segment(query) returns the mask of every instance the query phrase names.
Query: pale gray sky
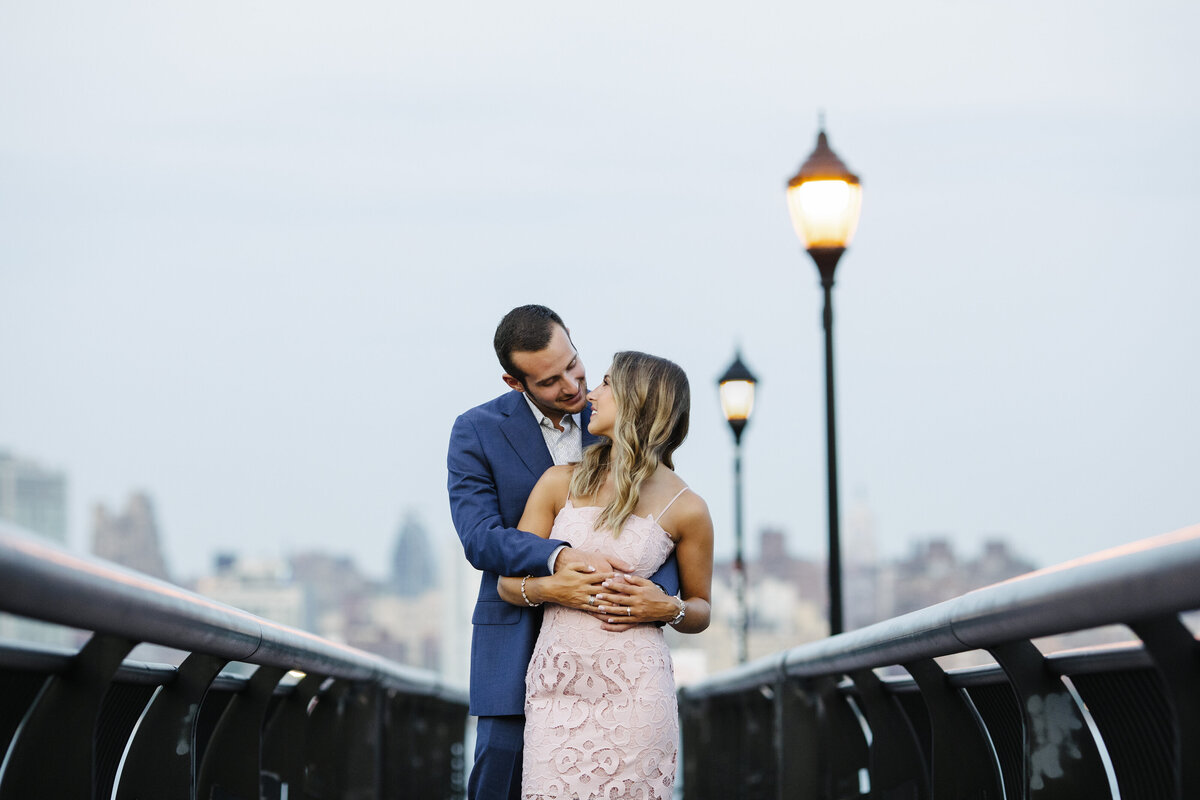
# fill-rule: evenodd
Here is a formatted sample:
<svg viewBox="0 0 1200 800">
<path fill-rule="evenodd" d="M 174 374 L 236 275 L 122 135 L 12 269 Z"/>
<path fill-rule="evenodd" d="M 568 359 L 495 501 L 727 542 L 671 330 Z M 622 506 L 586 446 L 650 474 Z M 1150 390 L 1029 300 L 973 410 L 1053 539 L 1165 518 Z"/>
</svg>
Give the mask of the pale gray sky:
<svg viewBox="0 0 1200 800">
<path fill-rule="evenodd" d="M 382 572 L 404 510 L 415 509 L 441 542 L 451 536 L 444 487 L 445 442 L 455 414 L 503 390 L 489 341 L 496 321 L 514 304 L 546 302 L 567 318 L 594 382 L 615 349 L 638 348 L 677 359 L 693 376 L 693 434 L 678 457 L 679 471 L 711 504 L 722 556 L 732 551 L 731 441 L 713 386 L 738 344 L 762 380 L 759 408 L 745 437 L 747 530 L 781 524 L 799 553 L 822 556 L 826 531 L 821 301 L 815 269 L 790 230 L 782 186 L 814 146 L 818 109 L 825 109 L 831 145 L 865 182 L 860 234 L 839 267 L 835 326 L 843 509 L 866 494 L 884 552 L 902 552 L 913 535 L 948 533 L 969 553 L 983 537 L 1000 534 L 1045 564 L 1198 522 L 1200 279 L 1192 229 L 1200 212 L 1200 6 L 1186 2 L 720 4 L 269 2 L 10 4 L 0 9 L 0 445 L 70 473 L 73 542 L 86 546 L 89 507 L 144 488 L 155 500 L 175 573 L 199 574 L 216 548 L 271 554 L 312 547 L 351 552 L 367 570 Z"/>
</svg>

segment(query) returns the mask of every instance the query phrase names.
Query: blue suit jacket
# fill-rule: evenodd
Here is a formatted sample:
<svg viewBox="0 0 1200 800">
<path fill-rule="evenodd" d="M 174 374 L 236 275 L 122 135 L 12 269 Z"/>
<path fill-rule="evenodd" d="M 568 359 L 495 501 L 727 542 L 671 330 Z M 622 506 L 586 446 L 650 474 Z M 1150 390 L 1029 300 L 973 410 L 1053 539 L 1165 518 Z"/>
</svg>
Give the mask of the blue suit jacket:
<svg viewBox="0 0 1200 800">
<path fill-rule="evenodd" d="M 498 576 L 547 576 L 549 556 L 564 542 L 542 538 L 516 529 L 532 487 L 553 462 L 537 423 L 521 392 L 510 391 L 459 416 L 453 425 L 447 458 L 449 499 L 452 518 L 469 563 L 483 572 L 473 616 L 470 682 L 470 713 L 479 716 L 524 714 L 524 679 L 542 619 L 541 608 L 524 608 L 508 604 L 498 596 Z M 671 595 L 678 591 L 678 570 L 673 556 L 653 579 Z M 590 405 L 581 414 L 584 448 L 598 440 L 586 431 Z"/>
</svg>

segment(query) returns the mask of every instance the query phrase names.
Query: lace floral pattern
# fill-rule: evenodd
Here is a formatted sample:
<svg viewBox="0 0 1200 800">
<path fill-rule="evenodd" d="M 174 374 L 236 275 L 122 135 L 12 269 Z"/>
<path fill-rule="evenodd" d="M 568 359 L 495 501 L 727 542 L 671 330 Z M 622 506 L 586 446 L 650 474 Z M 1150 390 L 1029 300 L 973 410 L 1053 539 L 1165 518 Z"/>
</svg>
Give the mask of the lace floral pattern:
<svg viewBox="0 0 1200 800">
<path fill-rule="evenodd" d="M 522 795 L 529 800 L 566 800 L 573 798 L 664 800 L 671 797 L 675 777 L 678 718 L 671 658 L 660 627 L 645 625 L 620 633 L 605 632 L 597 619 L 581 611 L 548 605 L 526 679 L 526 715 Z M 652 517 L 629 517 L 619 537 L 591 528 L 599 508 L 566 505 L 556 518 L 551 537 L 631 563 L 637 576 L 650 577 L 669 556 L 674 543 Z"/>
</svg>

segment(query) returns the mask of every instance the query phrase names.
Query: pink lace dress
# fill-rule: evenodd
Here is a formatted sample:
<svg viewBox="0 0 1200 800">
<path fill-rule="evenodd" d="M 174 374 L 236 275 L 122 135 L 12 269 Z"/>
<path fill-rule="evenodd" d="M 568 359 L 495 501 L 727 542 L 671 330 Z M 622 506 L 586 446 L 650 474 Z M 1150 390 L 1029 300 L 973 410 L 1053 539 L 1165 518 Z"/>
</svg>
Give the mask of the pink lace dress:
<svg viewBox="0 0 1200 800">
<path fill-rule="evenodd" d="M 660 626 L 642 625 L 624 632 L 606 632 L 597 618 L 579 610 L 548 605 L 526 677 L 525 725 L 522 794 L 528 800 L 587 798 L 661 800 L 671 797 L 676 771 L 678 713 L 671 657 Z M 592 529 L 599 507 L 574 507 L 569 501 L 555 519 L 550 538 L 568 541 L 575 547 L 611 555 L 630 564 L 637 576 L 651 577 L 664 562 L 675 545 L 653 517 L 629 516 L 618 538 L 609 531 Z"/>
</svg>

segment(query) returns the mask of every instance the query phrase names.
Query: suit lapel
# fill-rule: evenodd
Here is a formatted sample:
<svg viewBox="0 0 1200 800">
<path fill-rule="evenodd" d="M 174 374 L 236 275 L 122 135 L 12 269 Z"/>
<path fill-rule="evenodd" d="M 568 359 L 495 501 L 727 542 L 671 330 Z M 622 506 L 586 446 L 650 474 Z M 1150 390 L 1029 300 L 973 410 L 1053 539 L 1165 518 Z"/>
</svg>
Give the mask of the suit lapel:
<svg viewBox="0 0 1200 800">
<path fill-rule="evenodd" d="M 506 410 L 507 417 L 500 425 L 501 430 L 511 446 L 534 475 L 539 476 L 553 465 L 553 461 L 540 430 L 521 393 L 514 390 L 511 394 L 515 401 L 508 403 Z"/>
</svg>

